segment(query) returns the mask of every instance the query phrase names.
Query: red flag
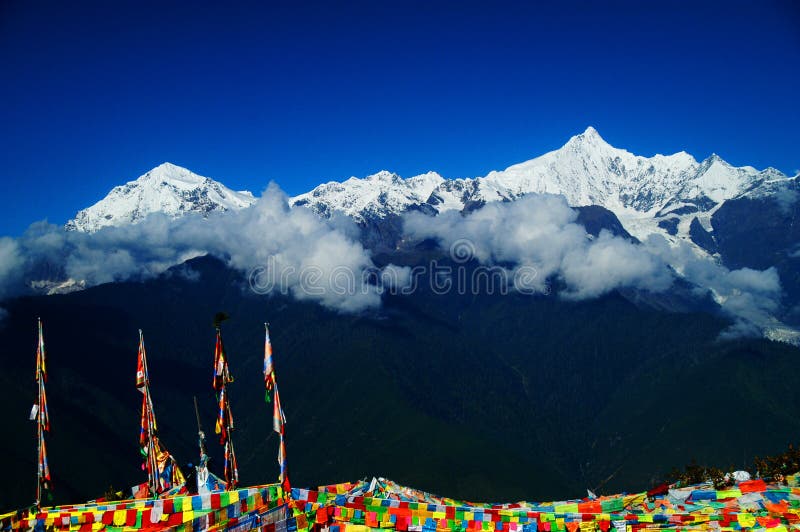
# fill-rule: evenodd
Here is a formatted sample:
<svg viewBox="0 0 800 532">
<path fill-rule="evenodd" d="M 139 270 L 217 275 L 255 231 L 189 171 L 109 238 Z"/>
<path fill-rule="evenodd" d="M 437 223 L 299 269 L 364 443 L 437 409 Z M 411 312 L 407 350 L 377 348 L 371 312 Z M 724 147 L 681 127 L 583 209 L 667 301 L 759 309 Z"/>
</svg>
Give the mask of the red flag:
<svg viewBox="0 0 800 532">
<path fill-rule="evenodd" d="M 273 428 L 280 436 L 278 457 L 278 461 L 280 468 L 279 480 L 283 488 L 285 493 L 291 493 L 290 488 L 286 455 L 285 438 L 285 425 L 286 421 L 284 413 L 282 409 L 277 384 L 275 384 L 274 391 L 273 422 Z"/>
<path fill-rule="evenodd" d="M 142 449 L 143 453 L 147 453 L 147 445 L 149 429 L 148 411 L 147 398 L 146 393 L 143 397 L 141 417 L 140 432 L 140 446 Z"/>
<path fill-rule="evenodd" d="M 39 382 L 40 377 L 46 382 L 46 373 L 45 347 L 43 335 L 43 329 L 41 320 L 39 318 L 38 323 L 38 340 L 36 358 L 36 382 Z"/>
<path fill-rule="evenodd" d="M 280 437 L 280 442 L 278 460 L 279 460 L 280 470 L 279 480 L 282 486 L 284 493 L 291 494 L 291 489 L 288 472 L 288 467 L 286 457 L 285 439 L 283 433 Z"/>
<path fill-rule="evenodd" d="M 217 333 L 215 349 L 214 362 L 213 387 L 215 390 L 220 391 L 224 384 L 233 381 L 229 374 L 224 346 L 221 337 L 220 329 L 217 329 Z"/>
<path fill-rule="evenodd" d="M 228 440 L 225 445 L 224 461 L 225 461 L 224 468 L 224 472 L 227 490 L 234 490 L 238 485 L 238 463 L 233 449 L 233 445 L 232 441 Z"/>
<path fill-rule="evenodd" d="M 269 402 L 269 393 L 273 388 L 275 380 L 274 370 L 272 362 L 272 349 L 269 334 L 268 326 L 265 322 L 265 339 L 264 362 L 263 372 L 265 381 L 265 385 L 267 393 L 265 397 L 266 401 Z"/>
<path fill-rule="evenodd" d="M 39 400 L 37 418 L 44 432 L 50 432 L 50 423 L 47 403 L 46 392 L 43 380 L 44 380 L 44 376 L 43 379 L 39 384 L 40 391 L 39 396 Z"/>
<path fill-rule="evenodd" d="M 42 439 L 39 456 L 39 469 L 40 477 L 42 481 L 51 481 L 49 467 L 47 459 L 46 445 L 44 439 Z"/>
<path fill-rule="evenodd" d="M 220 444 L 225 444 L 228 439 L 228 419 L 227 410 L 228 410 L 226 389 L 224 387 L 219 393 L 218 410 L 218 414 L 215 428 L 215 432 L 220 435 Z"/>
<path fill-rule="evenodd" d="M 140 339 L 138 353 L 138 357 L 136 380 L 136 387 L 140 392 L 145 393 L 145 389 L 147 377 L 146 373 L 145 350 L 143 339 L 142 331 L 139 329 Z"/>
</svg>

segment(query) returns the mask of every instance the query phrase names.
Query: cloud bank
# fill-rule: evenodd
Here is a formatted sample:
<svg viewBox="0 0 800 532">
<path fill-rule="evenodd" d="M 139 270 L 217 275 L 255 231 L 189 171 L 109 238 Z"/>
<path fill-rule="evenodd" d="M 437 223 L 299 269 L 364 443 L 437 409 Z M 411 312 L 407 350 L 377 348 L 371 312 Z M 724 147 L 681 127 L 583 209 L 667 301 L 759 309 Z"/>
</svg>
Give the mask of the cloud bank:
<svg viewBox="0 0 800 532">
<path fill-rule="evenodd" d="M 782 291 L 777 270 L 772 267 L 762 271 L 746 268 L 731 271 L 707 257 L 698 255 L 689 244 L 682 242 L 675 246 L 671 246 L 662 235 L 651 235 L 643 244 L 648 251 L 668 263 L 683 277 L 695 285 L 699 296 L 709 291 L 724 313 L 734 320 L 733 325 L 722 334 L 723 339 L 744 336 L 761 336 L 764 328 L 777 324 L 777 320 L 773 317 L 779 308 Z"/>
<path fill-rule="evenodd" d="M 278 291 L 343 312 L 356 312 L 379 307 L 383 288 L 408 293 L 405 288 L 413 287 L 410 268 L 388 265 L 380 271 L 358 239 L 358 228 L 348 219 L 323 220 L 306 208 L 289 208 L 285 194 L 272 184 L 254 206 L 238 211 L 212 214 L 207 220 L 193 214 L 175 220 L 162 215 L 151 215 L 139 224 L 105 228 L 93 234 L 72 231 L 44 222 L 36 222 L 18 239 L 0 237 L 0 299 L 23 292 L 31 281 L 50 279 L 83 281 L 89 286 L 107 282 L 153 277 L 186 260 L 209 253 L 226 260 L 231 267 L 250 274 L 251 287 L 262 294 Z M 577 221 L 577 212 L 569 207 L 563 196 L 532 194 L 511 203 L 493 202 L 471 213 L 447 212 L 434 218 L 417 212 L 407 213 L 404 223 L 405 236 L 417 240 L 433 238 L 456 259 L 475 259 L 482 264 L 499 267 L 526 278 L 525 292 L 548 292 L 552 283 L 559 287 L 559 297 L 572 300 L 591 299 L 624 287 L 659 292 L 669 289 L 677 274 L 695 285 L 698 296 L 710 293 L 734 323 L 724 336 L 760 336 L 764 328 L 777 323 L 773 317 L 780 306 L 781 288 L 777 270 L 728 270 L 706 255 L 699 255 L 689 244 L 671 245 L 660 235 L 652 235 L 640 245 L 603 230 L 595 239 Z M 192 271 L 176 272 L 191 280 Z"/>
<path fill-rule="evenodd" d="M 290 209 L 285 194 L 272 184 L 254 206 L 239 211 L 212 214 L 207 220 L 192 214 L 175 220 L 161 215 L 152 215 L 136 225 L 105 228 L 92 234 L 71 231 L 43 222 L 34 223 L 19 240 L 0 238 L 0 295 L 9 295 L 21 289 L 33 270 L 40 269 L 45 274 L 55 269 L 63 277 L 85 281 L 89 285 L 135 278 L 152 277 L 191 258 L 209 253 L 226 259 L 230 266 L 243 271 L 270 266 L 281 275 L 273 289 L 281 289 L 299 299 L 316 301 L 329 308 L 353 313 L 380 305 L 380 295 L 377 288 L 353 275 L 353 283 L 360 283 L 348 292 L 330 288 L 337 271 L 359 272 L 374 267 L 368 252 L 342 230 L 340 220 L 335 226 L 327 223 L 306 209 Z"/>
<path fill-rule="evenodd" d="M 671 286 L 677 274 L 695 285 L 698 297 L 710 292 L 725 314 L 733 320 L 733 325 L 723 333 L 723 337 L 761 336 L 763 328 L 775 324 L 774 314 L 779 308 L 781 289 L 777 271 L 773 268 L 761 272 L 746 268 L 730 271 L 707 256 L 700 256 L 685 242 L 673 248 L 661 235 L 653 235 L 641 245 L 604 231 L 593 239 L 577 221 L 577 212 L 570 208 L 563 196 L 532 194 L 511 203 L 494 202 L 466 215 L 455 212 L 447 212 L 433 219 L 417 212 L 406 215 L 405 230 L 408 236 L 417 239 L 435 238 L 444 249 L 452 249 L 467 240 L 474 249 L 474 258 L 483 264 L 535 267 L 539 274 L 536 279 L 539 291 L 547 292 L 549 281 L 556 280 L 564 287 L 559 295 L 565 299 L 578 300 L 597 297 L 623 287 L 663 292 Z"/>
<path fill-rule="evenodd" d="M 469 241 L 474 248 L 474 257 L 483 264 L 510 264 L 534 267 L 538 273 L 539 292 L 547 292 L 549 279 L 558 278 L 565 286 L 562 296 L 571 299 L 585 299 L 599 296 L 621 287 L 633 287 L 658 292 L 666 290 L 672 283 L 673 277 L 666 265 L 657 257 L 632 242 L 602 230 L 598 238 L 591 238 L 583 226 L 576 223 L 578 213 L 569 207 L 563 196 L 544 194 L 527 196 L 511 203 L 494 202 L 465 216 L 451 211 L 432 219 L 420 213 L 411 213 L 406 217 L 405 230 L 410 237 L 418 239 L 435 238 L 444 248 L 450 248 L 460 241 Z"/>
</svg>

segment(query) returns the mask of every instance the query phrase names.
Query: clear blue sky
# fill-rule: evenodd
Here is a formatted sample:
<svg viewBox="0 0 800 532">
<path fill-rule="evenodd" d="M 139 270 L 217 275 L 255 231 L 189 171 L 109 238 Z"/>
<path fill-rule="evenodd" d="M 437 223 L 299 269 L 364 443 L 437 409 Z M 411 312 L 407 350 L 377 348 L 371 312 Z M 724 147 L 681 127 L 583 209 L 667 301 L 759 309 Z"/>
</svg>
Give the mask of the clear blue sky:
<svg viewBox="0 0 800 532">
<path fill-rule="evenodd" d="M 800 5 L 796 2 L 507 2 L 369 1 L 333 7 L 334 2 L 239 2 L 231 9 L 228 2 L 31 2 L 18 0 L 0 3 L 0 189 L 3 200 L 0 234 L 17 235 L 36 219 L 62 223 L 80 209 L 97 201 L 112 188 L 167 160 L 223 181 L 230 187 L 260 192 L 271 179 L 289 193 L 300 193 L 324 181 L 388 169 L 407 176 L 434 169 L 447 177 L 476 176 L 539 155 L 593 124 L 610 143 L 644 155 L 685 150 L 702 159 L 714 151 L 735 165 L 774 166 L 788 173 L 800 168 Z"/>
</svg>

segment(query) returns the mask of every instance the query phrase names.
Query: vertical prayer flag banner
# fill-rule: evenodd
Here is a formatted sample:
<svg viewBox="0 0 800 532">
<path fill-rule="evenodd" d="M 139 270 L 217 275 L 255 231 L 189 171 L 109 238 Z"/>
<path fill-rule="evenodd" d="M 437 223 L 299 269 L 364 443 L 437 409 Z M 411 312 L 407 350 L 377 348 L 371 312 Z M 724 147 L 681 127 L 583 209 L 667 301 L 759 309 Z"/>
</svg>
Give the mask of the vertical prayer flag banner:
<svg viewBox="0 0 800 532">
<path fill-rule="evenodd" d="M 219 391 L 228 383 L 233 381 L 232 377 L 230 376 L 225 349 L 222 341 L 220 328 L 217 328 L 216 333 L 216 340 L 214 358 L 213 389 Z"/>
<path fill-rule="evenodd" d="M 269 333 L 269 328 L 267 323 L 265 323 L 265 337 L 264 360 L 264 365 L 263 370 L 266 392 L 265 398 L 268 403 L 269 401 L 269 393 L 273 388 L 275 380 L 274 370 L 272 360 L 272 348 Z"/>
<path fill-rule="evenodd" d="M 36 379 L 38 380 L 41 375 L 46 382 L 46 364 L 45 347 L 43 333 L 43 327 L 41 319 L 38 319 L 38 335 L 36 369 Z"/>
<path fill-rule="evenodd" d="M 143 460 L 142 469 L 147 472 L 148 480 L 148 489 L 151 496 L 156 496 L 184 483 L 184 477 L 175 459 L 162 445 L 158 436 L 158 429 L 150 391 L 150 383 L 148 366 L 142 331 L 139 329 L 139 345 L 137 359 L 136 387 L 142 394 L 142 408 L 140 422 L 140 433 L 139 438 L 140 450 Z"/>
<path fill-rule="evenodd" d="M 217 393 L 218 409 L 215 431 L 220 437 L 220 443 L 224 448 L 224 473 L 225 481 L 229 490 L 238 487 L 238 465 L 230 432 L 234 431 L 234 423 L 230 405 L 227 387 L 233 380 L 228 367 L 227 358 L 219 326 L 216 331 L 216 340 L 214 356 L 214 369 L 212 383 L 214 389 Z"/>
<path fill-rule="evenodd" d="M 51 487 L 51 480 L 46 447 L 45 434 L 50 432 L 50 426 L 45 385 L 47 380 L 46 363 L 46 353 L 43 332 L 42 320 L 38 318 L 38 339 L 36 357 L 36 367 L 35 380 L 38 389 L 37 402 L 31 409 L 30 420 L 35 421 L 37 425 L 37 490 L 36 507 L 40 506 L 44 498 L 49 498 Z"/>
<path fill-rule="evenodd" d="M 273 419 L 273 428 L 276 433 L 280 434 L 284 434 L 284 426 L 286 421 L 284 413 L 281 407 L 280 396 L 276 385 L 274 392 Z"/>
<path fill-rule="evenodd" d="M 268 403 L 271 391 L 274 397 L 273 402 L 273 429 L 279 436 L 278 462 L 280 467 L 279 480 L 285 492 L 291 493 L 291 488 L 288 473 L 288 469 L 286 456 L 285 429 L 286 418 L 282 408 L 275 373 L 272 357 L 272 347 L 269 335 L 269 328 L 267 323 L 265 323 L 265 333 L 264 366 L 263 370 L 266 390 L 265 398 Z"/>
<path fill-rule="evenodd" d="M 136 388 L 141 392 L 144 393 L 147 379 L 146 372 L 145 359 L 146 357 L 143 339 L 142 330 L 139 331 L 140 337 L 137 359 Z"/>
<path fill-rule="evenodd" d="M 277 384 L 275 384 L 274 391 L 273 426 L 274 430 L 279 434 L 279 441 L 278 460 L 280 471 L 279 480 L 285 491 L 291 492 L 286 455 L 285 436 L 285 416 L 281 406 L 280 398 Z"/>
</svg>

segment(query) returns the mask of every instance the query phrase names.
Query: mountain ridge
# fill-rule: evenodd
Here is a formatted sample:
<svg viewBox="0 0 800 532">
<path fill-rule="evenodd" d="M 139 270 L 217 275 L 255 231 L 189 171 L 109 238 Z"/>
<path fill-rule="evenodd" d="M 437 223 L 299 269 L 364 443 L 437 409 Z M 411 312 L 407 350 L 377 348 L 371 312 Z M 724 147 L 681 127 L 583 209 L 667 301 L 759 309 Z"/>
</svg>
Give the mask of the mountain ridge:
<svg viewBox="0 0 800 532">
<path fill-rule="evenodd" d="M 362 225 L 417 209 L 434 215 L 451 210 L 468 211 L 492 201 L 512 201 L 530 193 L 561 194 L 572 207 L 598 205 L 616 214 L 630 233 L 641 239 L 655 232 L 674 242 L 680 239 L 692 242 L 688 227 L 694 218 L 711 232 L 710 217 L 723 202 L 745 194 L 758 195 L 762 185 L 767 193 L 784 188 L 791 178 L 771 166 L 760 171 L 752 166 L 734 167 L 715 153 L 700 162 L 684 150 L 668 155 L 640 156 L 607 143 L 593 126 L 570 138 L 562 147 L 526 161 L 475 178 L 446 178 L 434 171 L 405 178 L 393 172 L 382 170 L 362 178 L 354 176 L 342 181 L 327 181 L 306 192 L 289 198 L 290 205 L 307 207 L 324 219 L 343 214 Z M 103 227 L 137 223 L 150 214 L 159 212 L 173 218 L 190 213 L 206 215 L 210 212 L 243 209 L 257 201 L 250 191 L 233 191 L 221 183 L 170 163 L 163 163 L 134 180 L 114 188 L 99 202 L 78 212 L 65 226 L 69 230 L 93 232 Z M 664 221 L 677 216 L 681 223 Z M 675 227 L 675 231 L 665 231 L 663 225 Z"/>
<path fill-rule="evenodd" d="M 622 216 L 652 217 L 666 206 L 687 203 L 696 204 L 701 212 L 752 189 L 763 182 L 789 178 L 774 168 L 758 170 L 750 166 L 734 167 L 715 154 L 699 162 L 691 155 L 684 151 L 669 155 L 639 156 L 609 145 L 591 125 L 583 133 L 573 136 L 562 147 L 530 160 L 512 165 L 503 170 L 489 172 L 485 177 L 446 179 L 433 172 L 439 179 L 427 182 L 434 185 L 425 199 L 423 190 L 407 184 L 431 173 L 404 179 L 385 170 L 361 179 L 352 177 L 344 182 L 330 182 L 292 198 L 290 204 L 307 206 L 324 217 L 338 211 L 359 221 L 370 215 L 398 214 L 412 206 L 428 205 L 438 213 L 453 209 L 462 210 L 473 204 L 494 201 L 510 201 L 529 193 L 563 194 L 571 206 L 600 205 Z M 365 184 L 386 173 L 394 177 L 390 180 L 381 178 L 381 193 L 388 194 L 407 187 L 412 194 L 405 193 L 406 202 L 381 202 L 381 194 L 373 194 L 372 198 L 360 193 Z M 387 182 L 394 188 L 386 191 Z"/>
<path fill-rule="evenodd" d="M 142 175 L 137 179 L 113 188 L 105 197 L 93 205 L 78 212 L 75 217 L 65 224 L 66 230 L 78 230 L 88 232 L 95 232 L 105 227 L 137 223 L 150 214 L 158 212 L 173 218 L 190 213 L 198 213 L 205 216 L 211 212 L 244 208 L 257 201 L 250 191 L 233 191 L 221 183 L 210 178 L 198 175 L 185 168 L 165 162 Z"/>
</svg>

